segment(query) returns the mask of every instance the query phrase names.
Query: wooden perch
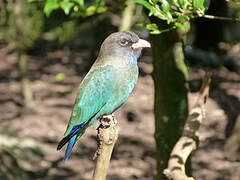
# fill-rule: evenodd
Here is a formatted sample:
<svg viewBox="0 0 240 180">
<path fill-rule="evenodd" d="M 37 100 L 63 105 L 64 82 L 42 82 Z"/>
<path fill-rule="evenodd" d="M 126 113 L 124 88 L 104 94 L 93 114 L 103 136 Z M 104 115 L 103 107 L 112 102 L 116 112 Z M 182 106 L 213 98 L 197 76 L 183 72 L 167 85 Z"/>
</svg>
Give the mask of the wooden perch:
<svg viewBox="0 0 240 180">
<path fill-rule="evenodd" d="M 114 116 L 111 117 L 114 119 L 107 119 L 107 123 L 108 122 L 113 121 L 113 123 L 111 123 L 107 126 L 103 125 L 103 123 L 102 122 L 98 128 L 98 132 L 99 146 L 94 156 L 94 159 L 97 158 L 95 169 L 94 171 L 92 180 L 105 180 L 107 175 L 107 171 L 109 167 L 111 155 L 115 144 L 117 140 L 118 136 L 118 128 Z M 106 121 L 106 118 L 104 118 L 105 119 Z"/>
<path fill-rule="evenodd" d="M 164 174 L 169 178 L 167 179 L 176 180 L 194 180 L 194 178 L 192 177 L 188 177 L 185 172 L 185 164 L 188 158 L 193 151 L 197 149 L 199 138 L 198 134 L 198 130 L 202 122 L 205 117 L 205 111 L 204 107 L 207 99 L 208 98 L 210 79 L 211 73 L 208 72 L 207 71 L 203 80 L 198 99 L 197 99 L 196 103 L 188 116 L 183 132 L 183 134 L 179 140 L 178 140 L 173 149 L 170 158 L 168 162 L 168 168 L 164 170 Z"/>
</svg>

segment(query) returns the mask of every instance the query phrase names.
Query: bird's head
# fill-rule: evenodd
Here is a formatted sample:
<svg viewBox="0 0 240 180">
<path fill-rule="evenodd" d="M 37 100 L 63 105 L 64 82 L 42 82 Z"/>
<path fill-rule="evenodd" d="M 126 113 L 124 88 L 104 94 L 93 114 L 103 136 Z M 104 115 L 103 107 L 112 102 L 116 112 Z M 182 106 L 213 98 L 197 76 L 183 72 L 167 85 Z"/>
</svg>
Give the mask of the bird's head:
<svg viewBox="0 0 240 180">
<path fill-rule="evenodd" d="M 150 43 L 145 40 L 139 38 L 135 33 L 128 31 L 121 31 L 123 32 L 119 32 L 113 33 L 106 38 L 102 44 L 100 49 L 99 56 L 102 61 L 117 61 L 113 63 L 124 64 L 133 64 L 133 65 L 137 64 L 137 60 L 140 55 L 143 48 L 149 48 L 151 47 Z"/>
</svg>

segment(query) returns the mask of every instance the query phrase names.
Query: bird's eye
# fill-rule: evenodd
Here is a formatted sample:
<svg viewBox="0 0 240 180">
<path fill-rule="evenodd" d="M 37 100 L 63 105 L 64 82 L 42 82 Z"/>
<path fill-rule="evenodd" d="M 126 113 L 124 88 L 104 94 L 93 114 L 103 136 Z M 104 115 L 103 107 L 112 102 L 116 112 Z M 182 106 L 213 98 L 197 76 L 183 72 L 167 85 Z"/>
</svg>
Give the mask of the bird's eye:
<svg viewBox="0 0 240 180">
<path fill-rule="evenodd" d="M 130 43 L 128 40 L 124 39 L 123 38 L 120 42 L 120 45 L 125 46 L 129 45 Z"/>
</svg>

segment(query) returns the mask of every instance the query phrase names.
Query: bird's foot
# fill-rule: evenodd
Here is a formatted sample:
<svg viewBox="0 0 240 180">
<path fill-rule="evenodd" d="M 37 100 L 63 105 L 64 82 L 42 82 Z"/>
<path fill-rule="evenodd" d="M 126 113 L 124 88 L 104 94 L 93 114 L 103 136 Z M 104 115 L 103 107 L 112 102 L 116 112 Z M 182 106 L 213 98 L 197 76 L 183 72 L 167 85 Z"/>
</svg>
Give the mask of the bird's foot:
<svg viewBox="0 0 240 180">
<path fill-rule="evenodd" d="M 102 152 L 104 144 L 107 145 L 108 145 L 112 144 L 114 139 L 113 137 L 115 137 L 115 133 L 110 133 L 110 136 L 109 134 L 109 130 L 115 132 L 115 131 L 118 132 L 116 125 L 117 123 L 117 119 L 116 121 L 115 117 L 113 113 L 111 114 L 106 114 L 102 115 L 100 119 L 99 118 L 100 124 L 98 128 L 97 127 L 98 143 L 98 148 L 94 155 L 93 160 L 95 160 Z"/>
<path fill-rule="evenodd" d="M 105 114 L 101 116 L 100 120 L 99 120 L 101 125 L 105 128 L 109 127 L 111 124 L 117 124 L 117 119 L 116 121 L 115 116 L 112 112 L 111 114 Z"/>
</svg>

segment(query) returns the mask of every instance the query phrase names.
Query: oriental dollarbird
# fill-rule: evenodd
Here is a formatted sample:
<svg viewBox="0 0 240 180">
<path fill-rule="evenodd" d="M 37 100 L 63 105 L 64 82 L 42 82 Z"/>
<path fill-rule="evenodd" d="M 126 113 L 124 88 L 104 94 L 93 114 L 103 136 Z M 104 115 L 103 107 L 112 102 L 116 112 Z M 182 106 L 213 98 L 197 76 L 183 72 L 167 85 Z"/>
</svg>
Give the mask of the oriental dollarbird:
<svg viewBox="0 0 240 180">
<path fill-rule="evenodd" d="M 117 109 L 126 101 L 133 89 L 138 78 L 138 71 L 137 60 L 140 55 L 143 48 L 150 47 L 150 43 L 138 37 L 135 33 L 127 31 L 111 33 L 104 41 L 101 46 L 99 54 L 95 62 L 81 83 L 79 87 L 76 99 L 73 108 L 70 120 L 63 138 L 58 145 L 57 150 L 60 150 L 68 142 L 64 158 L 64 161 L 68 160 L 73 147 L 76 142 L 84 133 L 87 127 L 96 123 L 96 121 L 102 117 L 113 113 Z"/>
</svg>

